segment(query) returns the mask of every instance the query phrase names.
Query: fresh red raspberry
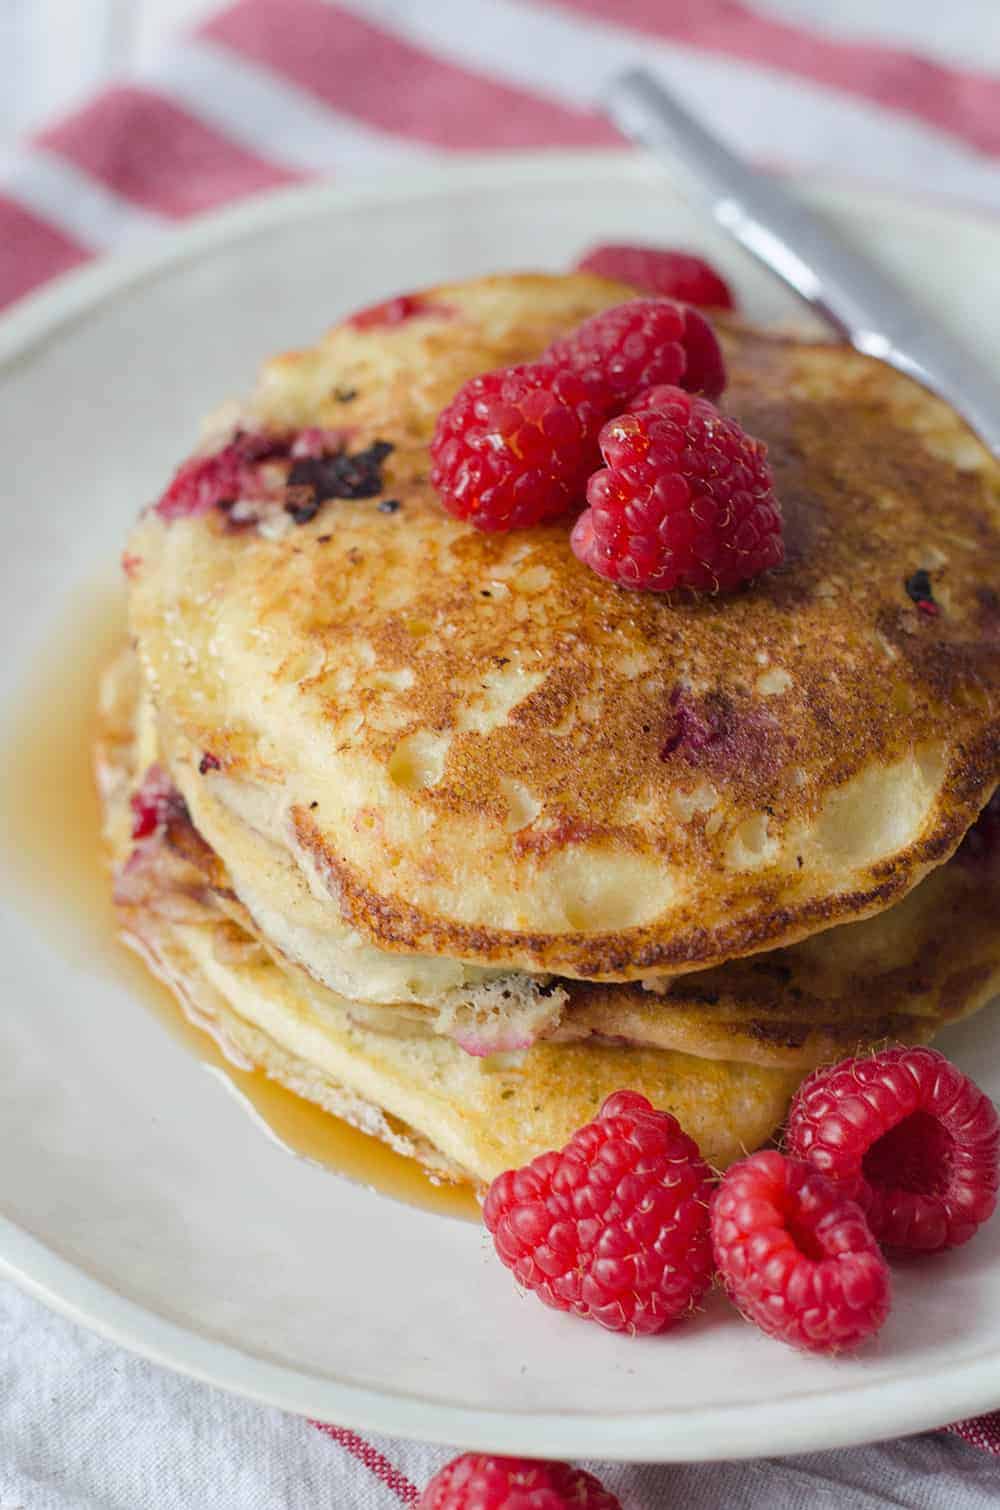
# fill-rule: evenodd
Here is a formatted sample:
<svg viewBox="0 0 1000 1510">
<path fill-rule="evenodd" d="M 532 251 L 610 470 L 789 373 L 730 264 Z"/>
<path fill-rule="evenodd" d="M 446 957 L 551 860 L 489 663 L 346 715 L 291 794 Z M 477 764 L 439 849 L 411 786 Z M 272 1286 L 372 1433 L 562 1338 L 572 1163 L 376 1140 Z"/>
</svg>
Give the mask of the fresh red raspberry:
<svg viewBox="0 0 1000 1510">
<path fill-rule="evenodd" d="M 641 245 L 603 244 L 590 251 L 577 264 L 577 270 L 589 272 L 630 285 L 647 293 L 669 298 L 688 304 L 719 309 L 734 309 L 735 301 L 728 285 L 709 263 L 696 255 L 676 250 Z"/>
<path fill-rule="evenodd" d="M 261 494 L 261 485 L 256 469 L 260 461 L 288 455 L 290 436 L 262 431 L 241 431 L 225 446 L 215 453 L 190 458 L 179 467 L 170 485 L 156 504 L 156 513 L 168 520 L 208 513 L 213 508 L 244 498 L 255 498 Z"/>
<path fill-rule="evenodd" d="M 687 391 L 699 394 L 710 400 L 715 400 L 721 395 L 726 385 L 726 373 L 723 355 L 716 335 L 712 327 L 697 310 L 687 307 L 685 318 L 685 345 L 686 367 L 680 386 Z"/>
<path fill-rule="evenodd" d="M 608 415 L 628 405 L 639 391 L 660 384 L 673 384 L 717 398 L 725 386 L 725 370 L 721 351 L 711 327 L 697 311 L 669 299 L 638 299 L 596 314 L 550 347 L 545 359 L 580 373 L 592 387 Z"/>
<path fill-rule="evenodd" d="M 468 381 L 439 416 L 431 450 L 433 460 L 432 481 L 447 511 L 485 531 L 503 531 L 529 526 L 557 516 L 582 503 L 587 479 L 597 456 L 597 436 L 604 417 L 580 377 L 547 361 L 490 372 Z"/>
<path fill-rule="evenodd" d="M 782 520 L 764 447 L 708 402 L 673 387 L 658 387 L 641 396 L 642 409 L 609 421 L 600 432 L 600 448 L 608 467 L 594 473 L 587 486 L 588 509 L 580 515 L 570 539 L 575 554 L 602 576 L 628 587 L 662 592 L 681 587 L 709 592 L 730 590 L 783 560 Z"/>
<path fill-rule="evenodd" d="M 786 1133 L 789 1150 L 832 1179 L 865 1210 L 871 1230 L 885 1247 L 899 1251 L 935 1252 L 965 1243 L 992 1214 L 997 1202 L 1000 1120 L 991 1099 L 941 1053 L 928 1047 L 898 1047 L 815 1071 L 801 1086 L 793 1102 Z"/>
<path fill-rule="evenodd" d="M 620 1501 L 592 1475 L 563 1463 L 471 1454 L 465 1454 L 449 1463 L 429 1482 L 417 1504 L 417 1510 L 621 1510 Z"/>
<path fill-rule="evenodd" d="M 891 1308 L 889 1270 L 859 1206 L 811 1166 L 768 1149 L 728 1168 L 713 1201 L 711 1223 L 715 1260 L 724 1288 L 742 1314 L 771 1336 L 812 1352 L 833 1352 L 856 1347 L 878 1331 Z"/>
<path fill-rule="evenodd" d="M 547 1305 L 596 1321 L 611 1330 L 642 1334 L 662 1331 L 695 1307 L 712 1279 L 707 1207 L 713 1179 L 697 1148 L 671 1115 L 654 1110 L 645 1097 L 623 1090 L 607 1098 L 595 1120 L 576 1131 L 562 1151 L 545 1153 L 523 1168 L 502 1174 L 492 1183 L 484 1205 L 484 1218 L 502 1262 Z"/>
</svg>

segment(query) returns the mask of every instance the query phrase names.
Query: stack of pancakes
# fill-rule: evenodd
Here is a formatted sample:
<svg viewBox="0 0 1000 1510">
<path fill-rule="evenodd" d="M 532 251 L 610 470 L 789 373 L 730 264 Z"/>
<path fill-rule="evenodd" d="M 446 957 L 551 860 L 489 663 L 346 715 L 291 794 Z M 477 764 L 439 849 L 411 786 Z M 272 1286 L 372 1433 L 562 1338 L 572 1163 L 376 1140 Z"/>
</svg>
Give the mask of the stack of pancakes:
<svg viewBox="0 0 1000 1510">
<path fill-rule="evenodd" d="M 209 450 L 239 426 L 328 432 L 366 475 L 365 497 L 295 496 L 289 509 L 242 500 L 189 518 L 144 514 L 127 547 L 131 646 L 106 677 L 99 768 L 124 930 L 195 1015 L 238 1057 L 448 1176 L 483 1181 L 565 1140 L 615 1088 L 632 1087 L 677 1116 L 717 1166 L 769 1138 L 808 1068 L 885 1041 L 917 1042 L 988 1001 L 1000 984 L 1000 877 L 988 817 L 967 838 L 1000 778 L 1000 468 L 947 406 L 889 368 L 836 344 L 808 344 L 731 323 L 721 328 L 730 378 L 721 406 L 767 444 L 785 517 L 786 566 L 732 596 L 638 594 L 600 579 L 571 555 L 567 521 L 504 535 L 483 534 L 445 514 L 430 484 L 428 444 L 438 412 L 469 376 L 539 355 L 553 338 L 635 291 L 590 275 L 498 277 L 434 290 L 409 319 L 337 327 L 314 348 L 271 361 L 251 398 L 205 437 Z M 134 842 L 129 799 L 150 770 L 176 788 L 157 838 Z"/>
</svg>

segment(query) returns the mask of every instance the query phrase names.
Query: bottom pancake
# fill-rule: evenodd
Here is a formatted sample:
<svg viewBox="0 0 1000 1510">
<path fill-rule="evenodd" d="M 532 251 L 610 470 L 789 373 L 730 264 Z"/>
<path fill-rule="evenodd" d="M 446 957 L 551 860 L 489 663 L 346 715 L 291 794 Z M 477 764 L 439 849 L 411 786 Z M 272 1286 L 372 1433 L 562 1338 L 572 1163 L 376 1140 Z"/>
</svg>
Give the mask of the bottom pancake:
<svg viewBox="0 0 1000 1510">
<path fill-rule="evenodd" d="M 356 1027 L 346 1011 L 319 1010 L 291 977 L 246 935 L 247 957 L 241 958 L 233 923 L 207 907 L 203 922 L 177 922 L 143 909 L 123 909 L 124 933 L 176 995 L 192 1020 L 209 1031 L 237 1063 L 257 1068 L 286 1087 L 421 1162 L 432 1174 L 479 1184 L 566 1141 L 576 1128 L 592 1118 L 606 1096 L 623 1087 L 635 1089 L 675 1116 L 698 1143 L 709 1163 L 720 1168 L 768 1139 L 782 1120 L 799 1074 L 663 1051 L 596 1044 L 539 1044 L 519 1055 L 476 1059 L 445 1038 L 400 1038 Z"/>
</svg>

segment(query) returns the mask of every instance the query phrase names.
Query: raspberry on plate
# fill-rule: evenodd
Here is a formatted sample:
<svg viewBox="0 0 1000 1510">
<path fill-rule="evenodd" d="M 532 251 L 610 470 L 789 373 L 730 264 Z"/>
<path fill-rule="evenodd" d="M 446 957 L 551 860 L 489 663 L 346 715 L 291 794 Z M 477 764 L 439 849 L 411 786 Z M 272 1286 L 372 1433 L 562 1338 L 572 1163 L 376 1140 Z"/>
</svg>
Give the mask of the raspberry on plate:
<svg viewBox="0 0 1000 1510">
<path fill-rule="evenodd" d="M 603 416 L 585 382 L 577 374 L 546 361 L 489 372 L 466 383 L 439 416 L 431 448 L 433 482 L 447 511 L 485 531 L 504 531 L 533 525 L 562 514 L 582 503 L 587 479 L 597 456 L 597 436 Z"/>
<path fill-rule="evenodd" d="M 417 1503 L 417 1510 L 621 1510 L 620 1501 L 591 1474 L 563 1463 L 491 1456 L 469 1453 L 452 1460 L 431 1479 Z"/>
<path fill-rule="evenodd" d="M 669 385 L 641 394 L 639 410 L 609 421 L 600 432 L 600 448 L 607 466 L 593 474 L 586 489 L 589 507 L 578 519 L 570 540 L 575 554 L 600 575 L 627 587 L 656 591 L 686 588 L 708 592 L 727 591 L 783 561 L 782 520 L 764 447 L 708 402 Z"/>
<path fill-rule="evenodd" d="M 711 265 L 699 256 L 678 250 L 645 245 L 603 244 L 594 248 L 578 261 L 575 270 L 588 272 L 631 285 L 645 292 L 704 307 L 730 310 L 735 308 L 735 300 L 727 284 Z"/>
<path fill-rule="evenodd" d="M 833 1352 L 856 1347 L 880 1330 L 890 1310 L 889 1270 L 859 1206 L 810 1165 L 764 1150 L 728 1168 L 713 1201 L 711 1222 L 715 1259 L 725 1290 L 742 1314 L 770 1335 L 799 1348 L 819 1352 Z"/>
<path fill-rule="evenodd" d="M 899 1252 L 934 1252 L 964 1244 L 992 1214 L 997 1202 L 1000 1119 L 990 1098 L 940 1052 L 928 1047 L 898 1047 L 815 1071 L 801 1086 L 793 1102 L 786 1133 L 789 1150 L 824 1173 L 860 1204 L 878 1241 Z"/>
<path fill-rule="evenodd" d="M 669 299 L 636 299 L 594 315 L 550 347 L 545 360 L 581 373 L 605 407 L 605 416 L 628 404 L 637 392 L 658 384 L 675 384 L 715 399 L 726 385 L 723 356 L 711 326 L 698 311 Z"/>
<path fill-rule="evenodd" d="M 644 1096 L 622 1090 L 607 1098 L 596 1118 L 577 1131 L 561 1151 L 544 1153 L 522 1169 L 506 1172 L 493 1181 L 484 1204 L 484 1218 L 500 1258 L 522 1285 L 551 1307 L 599 1322 L 610 1330 L 642 1334 L 661 1332 L 695 1307 L 711 1282 L 712 1268 L 707 1212 L 713 1178 L 696 1145 L 671 1115 L 655 1110 Z"/>
</svg>

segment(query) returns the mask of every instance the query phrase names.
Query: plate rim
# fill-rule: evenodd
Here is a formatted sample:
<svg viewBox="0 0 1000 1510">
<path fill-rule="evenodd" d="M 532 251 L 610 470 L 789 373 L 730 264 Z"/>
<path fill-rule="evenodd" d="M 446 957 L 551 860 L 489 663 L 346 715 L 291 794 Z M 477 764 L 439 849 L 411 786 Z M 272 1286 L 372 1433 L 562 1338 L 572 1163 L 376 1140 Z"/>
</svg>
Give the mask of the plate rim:
<svg viewBox="0 0 1000 1510">
<path fill-rule="evenodd" d="M 890 1379 L 837 1388 L 825 1383 L 790 1400 L 676 1410 L 510 1412 L 506 1409 L 469 1408 L 333 1379 L 265 1359 L 180 1324 L 117 1291 L 0 1214 L 0 1273 L 59 1314 L 158 1365 L 261 1403 L 360 1430 L 473 1449 L 582 1458 L 628 1461 L 708 1461 L 849 1446 L 941 1426 L 997 1406 L 1000 1343 L 973 1358 L 943 1366 L 930 1375 L 918 1360 Z M 511 188 L 552 181 L 583 181 L 589 174 L 614 168 L 680 197 L 661 167 L 627 149 L 476 154 L 381 176 L 366 184 L 309 183 L 259 195 L 193 220 L 145 248 L 100 259 L 59 277 L 0 317 L 0 371 L 31 358 L 32 351 L 115 297 L 219 247 L 247 239 L 286 223 L 381 201 L 423 200 L 488 181 Z M 896 218 L 909 212 L 959 229 L 1000 236 L 1000 220 L 946 200 L 937 202 L 829 176 L 819 180 L 792 175 L 809 200 L 833 210 L 863 206 Z"/>
</svg>

